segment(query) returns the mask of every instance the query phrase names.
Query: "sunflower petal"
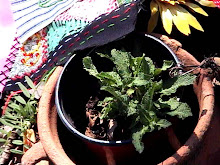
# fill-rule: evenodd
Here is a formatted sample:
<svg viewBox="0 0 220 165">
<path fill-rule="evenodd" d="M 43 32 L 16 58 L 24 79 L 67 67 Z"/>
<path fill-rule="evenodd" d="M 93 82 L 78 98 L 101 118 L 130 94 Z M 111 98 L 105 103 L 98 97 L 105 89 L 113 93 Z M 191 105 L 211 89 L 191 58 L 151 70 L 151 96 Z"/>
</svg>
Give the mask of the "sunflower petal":
<svg viewBox="0 0 220 165">
<path fill-rule="evenodd" d="M 150 4 L 151 14 L 151 16 L 148 22 L 148 32 L 152 32 L 156 26 L 158 21 L 159 13 L 158 8 L 158 4 L 154 1 L 152 0 Z"/>
<path fill-rule="evenodd" d="M 153 15 L 158 12 L 158 4 L 153 0 L 150 2 L 150 5 L 151 15 Z"/>
<path fill-rule="evenodd" d="M 205 16 L 208 16 L 208 14 L 199 6 L 193 3 L 187 2 L 185 2 L 186 7 L 187 6 L 194 11 Z"/>
<path fill-rule="evenodd" d="M 153 31 L 157 24 L 159 15 L 159 12 L 156 13 L 150 17 L 148 24 L 148 31 L 149 33 Z"/>
<path fill-rule="evenodd" d="M 171 10 L 171 12 L 173 16 L 173 21 L 175 25 L 179 31 L 186 35 L 189 35 L 191 33 L 188 21 L 187 19 L 189 12 L 187 11 L 183 8 L 179 6 L 173 6 Z"/>
<path fill-rule="evenodd" d="M 211 7 L 216 7 L 216 6 L 213 1 L 205 0 L 196 0 L 197 2 L 204 6 Z"/>
<path fill-rule="evenodd" d="M 177 3 L 178 3 L 178 2 L 174 0 L 172 0 L 168 1 L 169 4 L 174 5 Z"/>
<path fill-rule="evenodd" d="M 164 28 L 167 33 L 170 34 L 172 30 L 172 24 L 173 26 L 172 21 L 172 16 L 171 12 L 166 6 L 161 3 L 160 3 L 159 7 L 162 21 L 163 25 Z"/>
<path fill-rule="evenodd" d="M 179 6 L 180 7 L 178 7 L 185 16 L 185 17 L 187 20 L 189 25 L 190 25 L 196 29 L 202 31 L 204 31 L 202 27 L 194 16 L 190 14 L 187 10 Z"/>
<path fill-rule="evenodd" d="M 190 25 L 196 29 L 201 31 L 204 32 L 203 28 L 202 27 L 195 17 L 193 16 L 189 13 L 187 16 L 189 17 L 187 17 L 188 21 L 189 25 Z"/>
</svg>

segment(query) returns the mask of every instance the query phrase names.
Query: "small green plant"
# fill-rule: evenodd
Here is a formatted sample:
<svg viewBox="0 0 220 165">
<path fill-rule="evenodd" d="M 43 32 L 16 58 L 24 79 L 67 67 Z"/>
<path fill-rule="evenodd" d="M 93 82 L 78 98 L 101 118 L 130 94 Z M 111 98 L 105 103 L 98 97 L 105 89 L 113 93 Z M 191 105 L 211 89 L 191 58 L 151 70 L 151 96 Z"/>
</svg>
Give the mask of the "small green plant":
<svg viewBox="0 0 220 165">
<path fill-rule="evenodd" d="M 5 147 L 7 147 L 9 143 L 11 145 L 13 144 L 18 146 L 23 145 L 23 138 L 25 131 L 32 128 L 32 127 L 36 122 L 37 107 L 38 101 L 34 96 L 37 89 L 37 88 L 29 77 L 26 76 L 25 79 L 28 85 L 32 90 L 28 90 L 23 84 L 19 82 L 18 85 L 21 90 L 20 92 L 15 92 L 15 94 L 12 93 L 9 97 L 10 98 L 6 104 L 7 104 L 5 111 L 5 113 L 1 116 L 0 121 L 4 126 L 8 126 L 13 130 L 8 132 L 3 129 L 0 130 L 0 132 L 4 134 L 6 138 L 0 138 L 0 142 L 4 143 L 1 148 L 1 152 L 5 152 Z M 24 152 L 16 149 L 7 149 L 11 152 L 17 154 L 21 154 Z M 24 145 L 25 148 L 28 148 L 28 146 Z M 13 139 L 12 137 L 12 133 L 17 135 L 13 135 Z"/>
<path fill-rule="evenodd" d="M 164 61 L 162 68 L 157 68 L 151 59 L 143 54 L 141 57 L 133 57 L 130 53 L 113 49 L 110 55 L 101 53 L 97 53 L 102 57 L 107 58 L 113 62 L 115 66 L 111 72 L 99 72 L 93 63 L 91 57 L 87 57 L 83 58 L 84 69 L 89 72 L 89 74 L 97 78 L 100 83 L 100 90 L 107 91 L 111 95 L 106 97 L 97 104 L 102 107 L 101 114 L 101 119 L 114 119 L 120 116 L 130 123 L 129 128 L 131 131 L 131 135 L 132 141 L 136 149 L 139 153 L 143 152 L 144 146 L 142 142 L 142 138 L 145 133 L 166 128 L 172 124 L 167 120 L 167 116 L 176 116 L 181 119 L 184 119 L 189 116 L 192 116 L 191 110 L 187 103 L 180 102 L 178 97 L 175 94 L 178 88 L 182 86 L 186 86 L 192 84 L 195 79 L 195 75 L 188 74 L 164 80 L 162 78 L 161 73 L 169 69 L 173 65 L 173 61 Z"/>
</svg>

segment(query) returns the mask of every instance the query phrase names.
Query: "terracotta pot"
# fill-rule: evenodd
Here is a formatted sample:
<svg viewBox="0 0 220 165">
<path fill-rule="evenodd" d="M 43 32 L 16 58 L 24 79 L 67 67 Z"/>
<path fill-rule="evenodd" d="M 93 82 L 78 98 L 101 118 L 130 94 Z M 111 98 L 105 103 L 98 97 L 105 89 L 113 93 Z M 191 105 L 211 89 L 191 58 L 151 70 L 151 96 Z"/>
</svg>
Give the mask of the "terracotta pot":
<svg viewBox="0 0 220 165">
<path fill-rule="evenodd" d="M 188 158 L 192 155 L 193 155 L 200 145 L 210 125 L 212 119 L 214 107 L 214 91 L 212 82 L 211 75 L 209 75 L 208 71 L 204 69 L 197 69 L 194 73 L 200 73 L 197 82 L 194 83 L 194 89 L 196 96 L 197 94 L 198 102 L 200 107 L 200 111 L 198 122 L 191 136 L 190 137 L 182 147 L 177 150 L 175 154 L 160 163 L 160 165 L 165 165 L 180 164 L 186 162 Z M 178 57 L 183 64 L 187 66 L 194 65 L 200 65 L 200 64 L 193 56 L 183 49 L 182 50 L 181 45 L 178 41 L 171 39 L 170 40 L 167 36 L 155 34 L 158 37 L 171 48 Z M 188 70 L 193 68 L 191 68 L 189 66 Z"/>
<path fill-rule="evenodd" d="M 34 145 L 30 150 L 25 153 L 22 159 L 22 163 L 26 165 L 27 164 L 35 164 L 40 160 L 45 158 L 45 154 L 54 164 L 61 165 L 72 165 L 74 164 L 69 158 L 66 154 L 61 145 L 59 141 L 59 138 L 57 130 L 57 114 L 56 109 L 54 105 L 54 100 L 53 98 L 55 86 L 58 78 L 63 68 L 60 66 L 56 68 L 56 69 L 49 79 L 44 88 L 39 104 L 39 108 L 37 117 L 37 121 L 38 131 L 40 139 L 40 142 Z M 42 145 L 43 147 L 40 146 Z"/>
<path fill-rule="evenodd" d="M 213 89 L 212 82 L 209 75 L 206 71 L 207 70 L 199 69 L 195 72 L 201 72 L 197 82 L 194 85 L 195 92 L 197 96 L 200 108 L 200 116 L 197 125 L 194 130 L 190 137 L 182 147 L 180 147 L 177 137 L 174 135 L 173 137 L 173 131 L 168 131 L 170 136 L 170 140 L 174 148 L 178 149 L 175 154 L 160 163 L 161 165 L 176 164 L 184 163 L 196 150 L 200 145 L 209 127 L 211 119 L 212 119 L 214 102 L 214 93 Z M 65 153 L 60 143 L 56 127 L 57 126 L 56 119 L 56 112 L 54 106 L 54 102 L 53 95 L 56 83 L 59 76 L 62 70 L 62 67 L 58 67 L 48 81 L 39 104 L 38 121 L 38 127 L 40 139 L 45 152 L 53 163 L 59 165 L 70 165 L 74 164 L 70 159 Z M 185 65 L 199 65 L 200 63 L 191 55 L 187 52 L 181 48 L 181 44 L 174 40 L 170 39 L 165 36 L 159 36 L 159 38 L 171 48 L 177 55 L 180 61 Z M 46 157 L 43 153 L 41 157 Z"/>
<path fill-rule="evenodd" d="M 100 88 L 97 80 L 92 77 L 83 69 L 82 60 L 83 57 L 87 56 L 87 51 L 86 53 L 82 52 L 73 57 L 65 64 L 64 69 L 60 76 L 57 83 L 55 96 L 55 100 L 59 115 L 61 119 L 64 124 L 73 134 L 77 136 L 85 142 L 92 153 L 98 159 L 97 163 L 104 164 L 126 164 L 132 160 L 137 157 L 137 155 L 131 139 L 127 140 L 109 141 L 96 139 L 86 136 L 83 131 L 86 127 L 88 125 L 87 120 L 85 117 L 85 106 L 91 95 L 96 95 Z M 178 64 L 179 62 L 176 56 L 168 46 L 164 44 L 161 40 L 151 35 L 147 34 L 138 34 L 134 33 L 127 36 L 123 39 L 114 43 L 108 44 L 108 49 L 112 49 L 119 45 L 123 43 L 124 48 L 128 51 L 134 51 L 132 46 L 138 43 L 138 47 L 140 51 L 151 57 L 154 62 L 156 61 L 156 65 L 161 66 L 163 61 L 164 60 L 172 60 Z M 96 55 L 96 49 L 88 52 L 92 58 L 94 63 L 97 66 L 97 70 L 112 70 L 112 64 L 110 61 Z M 159 142 L 162 138 L 160 131 L 159 133 L 151 133 L 151 136 L 147 136 L 144 138 L 145 144 L 145 150 L 150 150 L 150 146 L 152 143 L 156 143 L 156 136 Z M 163 59 L 159 59 L 163 55 Z M 135 53 L 132 54 L 135 56 Z"/>
</svg>

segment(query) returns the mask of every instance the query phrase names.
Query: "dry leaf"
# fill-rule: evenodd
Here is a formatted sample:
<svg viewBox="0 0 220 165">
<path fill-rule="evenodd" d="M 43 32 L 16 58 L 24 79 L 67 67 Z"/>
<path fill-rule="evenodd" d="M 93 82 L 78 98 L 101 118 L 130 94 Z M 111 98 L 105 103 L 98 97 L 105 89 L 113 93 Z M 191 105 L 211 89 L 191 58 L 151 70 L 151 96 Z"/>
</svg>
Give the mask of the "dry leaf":
<svg viewBox="0 0 220 165">
<path fill-rule="evenodd" d="M 25 145 L 32 146 L 36 141 L 35 133 L 33 129 L 27 129 L 24 133 L 23 142 Z M 24 151 L 27 151 L 26 147 L 25 149 L 24 147 Z"/>
</svg>

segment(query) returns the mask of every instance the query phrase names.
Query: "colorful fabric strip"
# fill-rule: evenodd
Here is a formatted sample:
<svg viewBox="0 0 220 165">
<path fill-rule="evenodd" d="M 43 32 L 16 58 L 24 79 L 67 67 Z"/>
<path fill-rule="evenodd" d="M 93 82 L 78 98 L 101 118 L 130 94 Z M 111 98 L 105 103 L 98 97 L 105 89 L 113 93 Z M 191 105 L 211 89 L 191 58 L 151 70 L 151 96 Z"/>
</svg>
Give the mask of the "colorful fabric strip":
<svg viewBox="0 0 220 165">
<path fill-rule="evenodd" d="M 57 1 L 57 3 L 53 3 L 53 5 L 46 7 L 41 7 L 39 4 L 39 0 L 11 0 L 11 6 L 13 13 L 14 18 L 16 27 L 17 27 L 17 32 L 20 44 L 21 43 L 22 43 L 31 36 L 48 25 L 49 24 L 54 20 L 56 16 L 60 14 L 69 8 L 76 2 L 82 0 L 69 0 Z"/>
<path fill-rule="evenodd" d="M 61 65 L 65 64 L 76 51 L 82 50 L 103 45 L 121 38 L 126 35 L 134 31 L 137 15 L 138 11 L 139 13 L 140 7 L 139 0 L 133 0 L 132 2 L 121 6 L 117 9 L 110 13 L 105 14 L 100 16 L 86 26 L 83 30 L 78 33 L 65 37 L 55 49 L 55 50 L 49 53 L 48 59 L 42 66 L 38 68 L 38 70 L 31 74 L 30 77 L 35 83 L 39 82 L 40 78 L 48 71 L 52 68 L 57 65 Z M 18 89 L 17 82 L 21 82 L 25 85 L 24 78 L 25 77 L 21 77 L 14 80 L 8 81 L 5 88 L 5 92 L 11 90 L 15 91 Z"/>
</svg>

